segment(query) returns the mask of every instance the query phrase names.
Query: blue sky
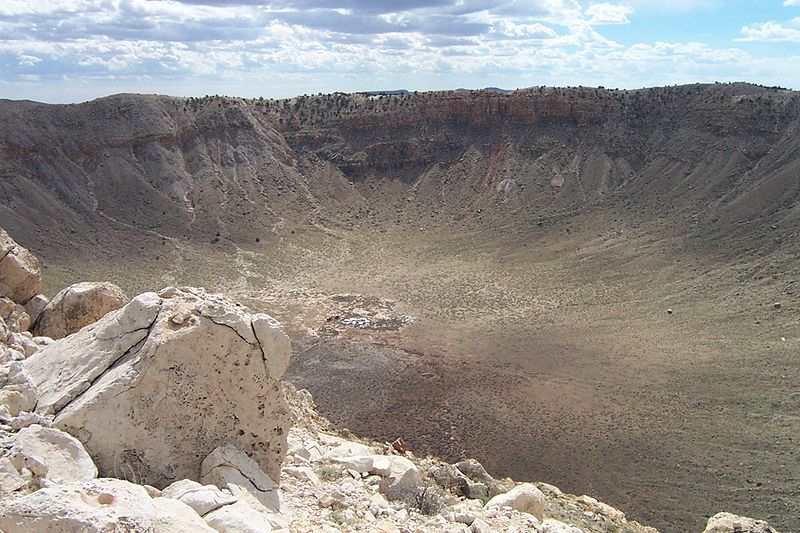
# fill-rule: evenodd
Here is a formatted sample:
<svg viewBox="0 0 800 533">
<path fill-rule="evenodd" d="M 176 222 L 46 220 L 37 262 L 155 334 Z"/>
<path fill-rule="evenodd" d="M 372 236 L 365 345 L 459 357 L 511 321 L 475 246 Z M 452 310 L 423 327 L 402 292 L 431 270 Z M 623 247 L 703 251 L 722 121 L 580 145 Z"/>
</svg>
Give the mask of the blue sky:
<svg viewBox="0 0 800 533">
<path fill-rule="evenodd" d="M 286 97 L 306 93 L 392 89 L 428 90 L 493 86 L 513 88 L 537 85 L 579 85 L 630 88 L 709 81 L 745 81 L 800 89 L 800 0 L 636 0 L 606 1 L 550 0 L 276 0 L 269 2 L 251 0 L 1 0 L 0 5 L 0 98 L 31 99 L 49 102 L 75 102 L 119 92 L 159 93 L 188 96 L 223 94 L 248 97 Z"/>
</svg>

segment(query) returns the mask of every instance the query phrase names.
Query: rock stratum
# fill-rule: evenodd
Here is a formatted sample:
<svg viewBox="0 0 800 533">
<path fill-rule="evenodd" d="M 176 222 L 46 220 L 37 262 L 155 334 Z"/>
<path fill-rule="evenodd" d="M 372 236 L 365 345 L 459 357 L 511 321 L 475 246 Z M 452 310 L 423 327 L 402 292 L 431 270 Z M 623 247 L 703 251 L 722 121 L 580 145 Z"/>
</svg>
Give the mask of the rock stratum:
<svg viewBox="0 0 800 533">
<path fill-rule="evenodd" d="M 796 175 L 800 159 L 800 96 L 793 91 L 742 84 L 716 84 L 622 91 L 599 88 L 531 88 L 503 94 L 489 91 L 421 93 L 376 96 L 338 94 L 300 97 L 289 100 L 247 100 L 227 97 L 175 98 L 165 96 L 117 95 L 82 104 L 48 105 L 23 101 L 0 101 L 0 117 L 6 126 L 0 134 L 0 207 L 5 227 L 48 257 L 84 247 L 120 253 L 120 235 L 152 244 L 174 244 L 174 239 L 233 241 L 243 246 L 289 227 L 321 230 L 327 226 L 368 226 L 375 223 L 450 224 L 483 227 L 506 222 L 548 224 L 577 210 L 633 210 L 684 225 L 692 218 L 689 230 L 709 237 L 746 233 L 754 244 L 769 224 L 795 225 Z"/>
<path fill-rule="evenodd" d="M 514 532 L 567 533 L 622 531 L 628 533 L 658 533 L 655 529 L 627 520 L 624 513 L 589 496 L 569 496 L 550 484 L 496 480 L 475 459 L 449 464 L 433 457 L 419 458 L 407 450 L 403 441 L 381 444 L 338 432 L 317 413 L 310 395 L 280 381 L 291 355 L 290 341 L 276 321 L 267 315 L 250 313 L 227 298 L 189 287 L 143 294 L 60 340 L 38 337 L 20 328 L 24 311 L 16 306 L 10 326 L 0 317 L 2 357 L 0 399 L 0 529 L 6 533 L 139 531 L 146 532 L 227 532 L 232 533 L 369 531 L 379 533 L 458 531 L 468 533 Z M 0 297 L 18 306 L 37 295 L 18 290 L 18 281 L 32 276 L 37 288 L 39 273 L 26 250 L 4 236 L 19 256 L 29 258 L 9 265 Z M 722 512 L 709 520 L 704 533 L 776 533 L 767 523 Z M 21 338 L 34 342 L 31 348 L 20 352 Z M 97 290 L 94 297 L 102 304 L 106 293 Z"/>
</svg>

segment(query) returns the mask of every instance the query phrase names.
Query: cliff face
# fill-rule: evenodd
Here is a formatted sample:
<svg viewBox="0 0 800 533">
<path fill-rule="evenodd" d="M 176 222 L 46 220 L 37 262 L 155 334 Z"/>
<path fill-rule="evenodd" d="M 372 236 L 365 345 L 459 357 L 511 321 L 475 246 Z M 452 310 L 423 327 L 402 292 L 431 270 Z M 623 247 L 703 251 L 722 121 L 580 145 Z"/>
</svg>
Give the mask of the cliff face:
<svg viewBox="0 0 800 533">
<path fill-rule="evenodd" d="M 489 92 L 408 94 L 387 96 L 337 95 L 302 97 L 289 101 L 252 101 L 215 97 L 198 99 L 121 95 L 77 105 L 53 106 L 24 102 L 1 102 L 0 115 L 5 126 L 0 134 L 0 182 L 2 222 L 32 242 L 88 237 L 86 227 L 107 226 L 112 233 L 131 226 L 170 238 L 212 239 L 219 232 L 242 242 L 267 232 L 287 214 L 302 224 L 319 220 L 340 223 L 347 212 L 371 210 L 396 221 L 431 215 L 438 220 L 474 218 L 476 208 L 486 211 L 484 217 L 524 222 L 594 205 L 631 207 L 638 212 L 681 217 L 702 207 L 709 212 L 702 222 L 709 231 L 730 222 L 772 214 L 797 200 L 793 177 L 797 169 L 799 97 L 794 93 L 745 85 L 709 85 L 627 91 L 540 88 L 504 94 Z M 511 188 L 500 195 L 504 208 L 496 209 L 500 181 L 513 180 Z"/>
</svg>

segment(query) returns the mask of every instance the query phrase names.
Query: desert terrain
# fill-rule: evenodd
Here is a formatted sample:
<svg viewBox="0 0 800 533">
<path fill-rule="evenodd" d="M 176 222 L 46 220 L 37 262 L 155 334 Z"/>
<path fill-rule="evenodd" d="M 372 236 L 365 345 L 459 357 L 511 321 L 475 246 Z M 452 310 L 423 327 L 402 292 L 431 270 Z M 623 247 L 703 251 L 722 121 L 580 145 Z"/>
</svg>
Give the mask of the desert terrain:
<svg viewBox="0 0 800 533">
<path fill-rule="evenodd" d="M 539 88 L 511 93 L 426 93 L 385 96 L 331 95 L 280 101 L 121 95 L 79 105 L 49 106 L 27 102 L 0 102 L 5 128 L 0 137 L 0 224 L 41 259 L 50 293 L 74 281 L 112 279 L 131 293 L 173 285 L 208 285 L 281 320 L 292 338 L 294 354 L 286 379 L 312 392 L 322 414 L 357 434 L 377 439 L 403 438 L 417 454 L 434 454 L 450 461 L 476 456 L 494 475 L 545 481 L 570 492 L 590 494 L 667 533 L 701 529 L 707 517 L 722 509 L 765 519 L 782 531 L 797 530 L 800 513 L 798 314 L 800 283 L 797 258 L 800 97 L 792 91 L 736 84 L 621 91 Z"/>
</svg>

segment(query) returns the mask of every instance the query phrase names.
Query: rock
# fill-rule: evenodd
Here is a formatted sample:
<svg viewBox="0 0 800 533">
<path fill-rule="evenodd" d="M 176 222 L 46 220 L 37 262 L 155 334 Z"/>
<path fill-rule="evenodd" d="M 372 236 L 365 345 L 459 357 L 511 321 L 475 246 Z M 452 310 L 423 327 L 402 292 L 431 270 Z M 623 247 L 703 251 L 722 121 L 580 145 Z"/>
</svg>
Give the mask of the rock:
<svg viewBox="0 0 800 533">
<path fill-rule="evenodd" d="M 458 496 L 466 496 L 471 481 L 461 471 L 454 466 L 446 463 L 438 463 L 429 470 L 428 475 L 438 485 L 446 491 Z"/>
<path fill-rule="evenodd" d="M 23 353 L 26 358 L 32 355 L 41 348 L 37 345 L 33 338 L 27 335 L 19 333 L 12 333 L 9 344 L 11 346 Z"/>
<path fill-rule="evenodd" d="M 0 345 L 7 345 L 10 340 L 11 331 L 4 319 L 0 316 Z"/>
<path fill-rule="evenodd" d="M 175 504 L 154 503 L 143 487 L 119 479 L 97 479 L 79 483 L 55 484 L 14 500 L 7 500 L 0 503 L 0 529 L 6 533 L 46 533 L 50 532 L 69 533 L 105 533 L 109 531 L 146 531 L 154 533 L 170 533 L 178 531 L 195 532 L 207 532 L 208 528 L 187 514 L 183 508 L 179 513 Z"/>
<path fill-rule="evenodd" d="M 422 482 L 422 476 L 415 464 L 405 457 L 395 456 L 386 456 L 388 460 L 388 471 L 384 474 L 379 474 L 385 478 L 381 481 L 380 490 L 388 499 L 393 500 L 403 499 L 412 493 Z"/>
<path fill-rule="evenodd" d="M 21 352 L 16 349 L 11 347 L 4 344 L 0 344 L 0 365 L 3 365 L 12 361 L 22 361 L 25 359 L 25 355 Z"/>
<path fill-rule="evenodd" d="M 541 527 L 541 533 L 585 533 L 581 529 L 564 523 L 557 520 L 551 519 L 547 519 L 542 522 Z"/>
<path fill-rule="evenodd" d="M 15 333 L 19 333 L 27 331 L 30 327 L 31 323 L 30 317 L 23 306 L 5 297 L 0 297 L 0 317 L 5 323 L 10 332 Z"/>
<path fill-rule="evenodd" d="M 162 533 L 212 533 L 217 531 L 211 527 L 188 505 L 182 501 L 168 498 L 158 497 L 151 500 L 156 512 L 153 526 L 155 531 Z"/>
<path fill-rule="evenodd" d="M 247 453 L 264 473 L 278 480 L 290 419 L 278 375 L 271 375 L 265 362 L 274 357 L 284 361 L 290 353 L 272 353 L 262 346 L 250 325 L 255 318 L 226 298 L 206 294 L 202 289 L 183 288 L 136 296 L 129 304 L 76 333 L 45 347 L 24 362 L 39 395 L 37 413 L 55 415 L 55 425 L 81 439 L 102 473 L 162 487 L 178 479 L 200 479 L 202 459 L 218 447 L 229 444 Z M 177 325 L 170 318 L 188 309 L 192 317 Z"/>
<path fill-rule="evenodd" d="M 53 339 L 49 337 L 40 336 L 36 336 L 31 339 L 40 347 L 40 348 L 51 344 L 55 341 Z"/>
<path fill-rule="evenodd" d="M 470 529 L 472 533 L 494 533 L 494 531 L 489 524 L 484 521 L 480 519 L 475 519 L 471 524 Z"/>
<path fill-rule="evenodd" d="M 545 496 L 536 486 L 530 483 L 525 483 L 519 485 L 507 492 L 496 496 L 489 500 L 485 505 L 485 509 L 500 508 L 508 506 L 515 510 L 531 514 L 542 521 L 545 502 Z"/>
<path fill-rule="evenodd" d="M 49 303 L 49 299 L 45 296 L 41 294 L 37 294 L 26 303 L 24 308 L 29 317 L 31 326 L 36 322 L 41 313 Z"/>
<path fill-rule="evenodd" d="M 239 497 L 246 493 L 253 496 L 270 512 L 280 512 L 280 502 L 276 483 L 266 474 L 261 470 L 256 462 L 233 446 L 224 446 L 215 449 L 202 463 L 201 472 L 201 481 L 206 484 L 212 484 L 218 487 L 229 489 L 233 495 Z"/>
<path fill-rule="evenodd" d="M 15 417 L 24 411 L 32 411 L 36 405 L 37 397 L 34 384 L 22 361 L 12 360 L 0 366 L 0 406 L 4 406 L 7 410 L 10 416 Z"/>
<path fill-rule="evenodd" d="M 506 491 L 506 489 L 486 471 L 484 467 L 475 459 L 467 459 L 467 460 L 459 462 L 454 465 L 461 472 L 474 483 L 480 483 L 484 485 L 488 488 L 488 496 L 493 497 Z M 483 492 L 481 487 L 475 487 L 473 494 L 466 494 L 471 498 L 484 498 L 480 494 Z"/>
<path fill-rule="evenodd" d="M 260 513 L 251 507 L 245 501 L 237 501 L 236 503 L 224 506 L 207 514 L 203 518 L 210 527 L 217 531 L 227 533 L 268 533 L 273 529 L 269 521 Z"/>
<path fill-rule="evenodd" d="M 308 467 L 284 467 L 283 472 L 288 475 L 300 480 L 307 482 L 313 485 L 317 485 L 321 482 L 319 478 L 312 468 Z"/>
<path fill-rule="evenodd" d="M 323 458 L 332 460 L 340 458 L 362 456 L 369 456 L 374 455 L 375 450 L 368 446 L 356 442 L 339 439 L 338 443 L 335 447 L 323 454 Z"/>
<path fill-rule="evenodd" d="M 376 493 L 371 496 L 368 503 L 370 512 L 375 515 L 378 515 L 382 510 L 388 508 L 389 504 L 386 498 L 380 493 Z"/>
<path fill-rule="evenodd" d="M 739 516 L 729 513 L 722 512 L 710 518 L 703 533 L 777 533 L 767 522 Z"/>
<path fill-rule="evenodd" d="M 343 505 L 344 498 L 338 494 L 334 494 L 326 493 L 319 496 L 317 500 L 319 507 L 324 508 L 329 508 L 335 505 Z"/>
<path fill-rule="evenodd" d="M 0 494 L 6 495 L 10 493 L 30 486 L 34 480 L 31 472 L 27 469 L 20 471 L 8 457 L 2 457 L 0 460 Z"/>
<path fill-rule="evenodd" d="M 78 331 L 84 327 L 95 322 L 110 312 L 119 309 L 129 300 L 120 287 L 108 282 L 80 282 L 60 291 L 47 305 L 40 313 L 32 331 L 36 336 L 46 336 L 55 339 L 60 339 Z"/>
<path fill-rule="evenodd" d="M 16 416 L 9 421 L 9 424 L 12 430 L 17 431 L 29 426 L 36 424 L 45 427 L 52 427 L 52 419 L 32 412 L 22 412 L 17 416 Z"/>
<path fill-rule="evenodd" d="M 225 505 L 234 504 L 237 500 L 232 494 L 223 492 L 217 487 L 213 485 L 203 485 L 191 480 L 181 480 L 170 485 L 162 491 L 162 497 L 171 498 L 179 500 L 193 509 L 198 515 L 202 516 Z"/>
<path fill-rule="evenodd" d="M 582 504 L 584 508 L 596 514 L 602 515 L 616 522 L 624 522 L 626 519 L 625 514 L 621 511 L 611 506 L 601 502 L 587 495 L 583 495 L 578 498 L 578 502 Z"/>
<path fill-rule="evenodd" d="M 374 459 L 372 455 L 366 456 L 338 457 L 333 457 L 332 461 L 340 464 L 348 469 L 358 473 L 378 473 L 376 472 L 372 472 L 374 467 Z"/>
<path fill-rule="evenodd" d="M 370 530 L 371 532 L 378 533 L 400 533 L 399 529 L 391 520 L 387 519 L 382 519 L 375 524 Z"/>
<path fill-rule="evenodd" d="M 322 456 L 322 452 L 317 443 L 311 442 L 304 442 L 289 435 L 287 442 L 288 449 L 287 456 L 290 456 L 297 461 L 305 462 L 319 460 Z"/>
<path fill-rule="evenodd" d="M 0 296 L 6 297 L 19 304 L 24 305 L 33 297 L 40 292 L 40 269 L 38 260 L 26 249 L 15 242 L 4 230 L 0 228 Z"/>
<path fill-rule="evenodd" d="M 23 467 L 27 467 L 33 471 L 32 463 L 44 465 L 44 471 L 34 473 L 38 476 L 57 483 L 65 483 L 86 481 L 97 477 L 97 470 L 94 463 L 80 442 L 72 436 L 57 429 L 44 427 L 35 424 L 22 429 L 9 440 L 11 447 L 8 453 L 8 457 L 19 471 Z"/>
</svg>

